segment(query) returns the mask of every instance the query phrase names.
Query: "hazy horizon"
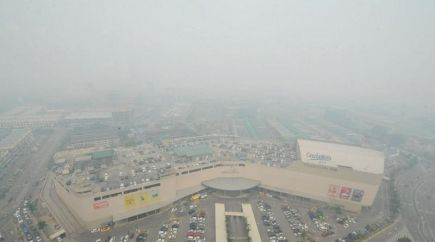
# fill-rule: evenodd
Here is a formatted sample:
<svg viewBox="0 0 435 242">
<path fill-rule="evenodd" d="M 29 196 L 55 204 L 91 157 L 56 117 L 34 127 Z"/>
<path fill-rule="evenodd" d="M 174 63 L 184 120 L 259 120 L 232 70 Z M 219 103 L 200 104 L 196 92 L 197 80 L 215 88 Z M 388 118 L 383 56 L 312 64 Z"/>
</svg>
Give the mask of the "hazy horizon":
<svg viewBox="0 0 435 242">
<path fill-rule="evenodd" d="M 410 105 L 433 105 L 435 50 L 435 31 L 431 26 L 435 19 L 433 1 L 320 1 L 192 1 L 188 4 L 179 2 L 142 1 L 1 1 L 0 6 L 0 45 L 2 49 L 0 78 L 2 98 L 6 104 L 30 101 L 53 102 L 57 100 L 84 100 L 98 96 L 118 95 L 122 97 L 140 96 L 170 88 L 176 92 L 188 91 L 191 95 L 224 97 L 231 96 L 271 98 L 280 97 L 284 99 L 339 103 L 355 102 L 360 103 Z"/>
</svg>

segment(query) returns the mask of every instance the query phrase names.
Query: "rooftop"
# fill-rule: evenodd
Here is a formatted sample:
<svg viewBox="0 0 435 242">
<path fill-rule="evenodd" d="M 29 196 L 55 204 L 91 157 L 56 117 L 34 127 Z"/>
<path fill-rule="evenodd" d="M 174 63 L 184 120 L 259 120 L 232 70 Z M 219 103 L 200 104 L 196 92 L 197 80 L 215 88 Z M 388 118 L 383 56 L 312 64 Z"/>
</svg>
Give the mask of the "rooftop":
<svg viewBox="0 0 435 242">
<path fill-rule="evenodd" d="M 199 144 L 197 145 L 193 145 L 175 148 L 174 150 L 174 154 L 178 156 L 182 156 L 193 157 L 198 156 L 209 155 L 213 153 L 213 150 L 206 144 Z"/>
<path fill-rule="evenodd" d="M 370 149 L 355 146 L 317 141 L 299 139 L 298 141 L 297 141 L 301 157 L 300 158 L 302 162 L 318 165 L 333 167 L 347 167 L 359 171 L 378 174 L 382 174 L 384 171 L 384 153 Z"/>
<path fill-rule="evenodd" d="M 53 122 L 60 121 L 63 115 L 63 110 L 48 110 L 43 107 L 39 106 L 20 106 L 6 112 L 0 113 L 0 121 L 3 122 L 19 121 L 28 122 Z"/>
<path fill-rule="evenodd" d="M 112 113 L 110 112 L 80 112 L 76 113 L 72 113 L 65 117 L 65 120 L 78 120 L 95 119 L 111 119 L 112 117 Z"/>
<path fill-rule="evenodd" d="M 251 189 L 260 185 L 260 182 L 255 180 L 245 178 L 237 177 L 220 177 L 222 178 L 217 178 L 205 181 L 202 183 L 204 186 L 218 190 L 231 191 L 242 191 Z"/>
<path fill-rule="evenodd" d="M 120 189 L 132 188 L 144 184 L 155 183 L 168 172 L 172 172 L 171 167 L 165 162 L 154 157 L 151 148 L 146 145 L 132 147 L 123 147 L 115 150 L 111 149 L 101 150 L 94 148 L 71 150 L 56 153 L 55 160 L 66 159 L 67 162 L 59 162 L 55 171 L 64 181 L 70 184 L 72 190 L 76 192 L 102 192 Z"/>
<path fill-rule="evenodd" d="M 0 115 L 0 121 L 4 122 L 11 121 L 16 121 L 35 122 L 41 122 L 39 121 L 48 122 L 46 121 L 51 122 L 60 121 L 61 119 L 61 115 L 59 114 L 42 114 L 38 115 L 28 115 L 10 116 Z"/>
<path fill-rule="evenodd" d="M 114 155 L 114 151 L 112 150 L 103 150 L 101 151 L 96 151 L 92 153 L 91 154 L 93 160 L 96 160 L 108 158 L 112 158 Z"/>
</svg>

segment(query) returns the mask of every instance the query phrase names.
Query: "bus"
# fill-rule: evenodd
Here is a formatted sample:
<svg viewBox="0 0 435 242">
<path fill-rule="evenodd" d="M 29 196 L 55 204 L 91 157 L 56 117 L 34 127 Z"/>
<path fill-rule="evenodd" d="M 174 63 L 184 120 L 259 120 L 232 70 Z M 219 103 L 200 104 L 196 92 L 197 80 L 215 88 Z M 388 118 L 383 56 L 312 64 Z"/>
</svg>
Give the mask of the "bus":
<svg viewBox="0 0 435 242">
<path fill-rule="evenodd" d="M 191 200 L 192 202 L 196 202 L 199 201 L 200 197 L 200 195 L 199 194 L 195 194 L 191 196 Z"/>
</svg>

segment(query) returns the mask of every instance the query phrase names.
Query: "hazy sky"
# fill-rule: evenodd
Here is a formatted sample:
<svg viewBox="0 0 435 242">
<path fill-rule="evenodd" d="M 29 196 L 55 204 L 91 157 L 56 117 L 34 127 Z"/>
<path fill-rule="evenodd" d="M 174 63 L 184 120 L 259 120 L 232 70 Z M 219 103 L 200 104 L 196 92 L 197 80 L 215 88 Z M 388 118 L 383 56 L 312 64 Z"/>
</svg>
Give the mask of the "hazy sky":
<svg viewBox="0 0 435 242">
<path fill-rule="evenodd" d="M 304 0 L 267 1 L 249 0 L 148 1 L 78 0 L 28 0 L 0 0 L 0 94 L 3 100 L 17 100 L 32 96 L 57 98 L 77 96 L 87 97 L 96 93 L 130 92 L 137 93 L 148 88 L 152 82 L 155 87 L 169 87 L 189 89 L 195 92 L 232 93 L 239 91 L 244 95 L 282 96 L 299 97 L 316 100 L 343 100 L 397 102 L 424 101 L 434 102 L 435 82 L 435 1 L 369 0 L 316 1 Z"/>
</svg>

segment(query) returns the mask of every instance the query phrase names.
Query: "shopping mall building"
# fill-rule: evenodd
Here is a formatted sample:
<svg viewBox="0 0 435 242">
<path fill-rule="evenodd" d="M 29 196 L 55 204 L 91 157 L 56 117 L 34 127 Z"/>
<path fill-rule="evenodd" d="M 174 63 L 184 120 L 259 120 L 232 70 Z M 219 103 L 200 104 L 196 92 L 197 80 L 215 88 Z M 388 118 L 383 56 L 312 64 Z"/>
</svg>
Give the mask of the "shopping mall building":
<svg viewBox="0 0 435 242">
<path fill-rule="evenodd" d="M 297 146 L 298 160 L 292 163 L 287 168 L 272 167 L 250 162 L 218 162 L 177 170 L 155 181 L 103 192 L 88 192 L 89 190 L 70 187 L 59 175 L 55 179 L 55 189 L 61 199 L 80 223 L 85 227 L 91 227 L 106 223 L 133 220 L 144 217 L 157 212 L 178 200 L 184 198 L 208 188 L 218 190 L 239 191 L 259 188 L 325 202 L 329 204 L 341 206 L 345 209 L 358 212 L 362 207 L 370 207 L 373 203 L 383 177 L 384 167 L 384 156 L 382 152 L 354 146 L 306 140 L 297 140 Z"/>
</svg>

